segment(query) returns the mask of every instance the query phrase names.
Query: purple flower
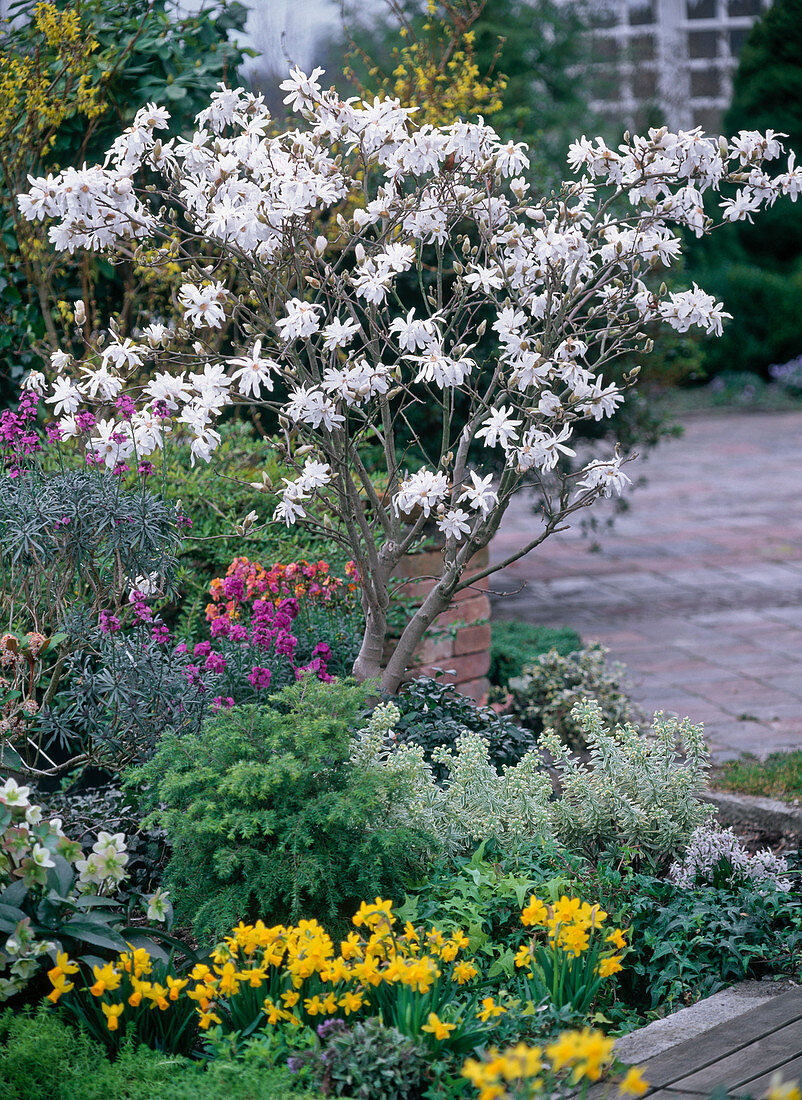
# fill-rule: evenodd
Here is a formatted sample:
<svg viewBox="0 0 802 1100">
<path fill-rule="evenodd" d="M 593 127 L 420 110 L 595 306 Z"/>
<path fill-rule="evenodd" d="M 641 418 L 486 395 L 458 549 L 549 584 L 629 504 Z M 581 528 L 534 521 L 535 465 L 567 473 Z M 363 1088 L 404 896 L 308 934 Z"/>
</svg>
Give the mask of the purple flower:
<svg viewBox="0 0 802 1100">
<path fill-rule="evenodd" d="M 204 668 L 214 673 L 221 673 L 227 668 L 227 663 L 225 659 L 221 654 L 215 653 L 211 653 L 207 657 L 204 663 Z"/>
<path fill-rule="evenodd" d="M 122 624 L 120 619 L 116 616 L 110 613 L 105 610 L 101 610 L 99 618 L 99 629 L 103 634 L 115 633 L 121 629 Z"/>
<path fill-rule="evenodd" d="M 125 419 L 130 419 L 134 414 L 136 410 L 134 402 L 128 395 L 122 394 L 117 399 L 115 403 L 117 409 Z"/>
<path fill-rule="evenodd" d="M 265 689 L 270 685 L 271 674 L 270 670 L 266 668 L 258 666 L 254 666 L 248 676 L 248 680 L 254 689 L 259 690 Z"/>
</svg>

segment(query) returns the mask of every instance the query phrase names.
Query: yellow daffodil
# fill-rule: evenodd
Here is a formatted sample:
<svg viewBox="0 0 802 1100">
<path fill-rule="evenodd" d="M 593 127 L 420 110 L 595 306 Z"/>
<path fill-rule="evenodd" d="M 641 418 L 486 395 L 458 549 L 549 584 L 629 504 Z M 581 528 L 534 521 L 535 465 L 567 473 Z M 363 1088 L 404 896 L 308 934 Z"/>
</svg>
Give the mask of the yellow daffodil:
<svg viewBox="0 0 802 1100">
<path fill-rule="evenodd" d="M 123 1012 L 125 1006 L 121 1003 L 108 1005 L 104 1003 L 101 1007 L 103 1013 L 106 1017 L 107 1026 L 109 1031 L 114 1031 L 118 1030 L 119 1024 L 119 1018 Z"/>
<path fill-rule="evenodd" d="M 612 956 L 600 960 L 597 970 L 599 975 L 603 978 L 607 977 L 619 972 L 623 969 L 620 956 Z"/>
<path fill-rule="evenodd" d="M 362 995 L 348 991 L 339 1000 L 339 1005 L 344 1011 L 346 1016 L 361 1009 L 364 1003 Z"/>
<path fill-rule="evenodd" d="M 427 1024 L 421 1026 L 421 1031 L 432 1034 L 436 1040 L 441 1041 L 446 1040 L 452 1031 L 456 1029 L 457 1024 L 451 1024 L 441 1021 L 435 1013 L 429 1013 Z"/>
<path fill-rule="evenodd" d="M 169 991 L 169 998 L 172 1002 L 177 1000 L 181 991 L 188 985 L 188 979 L 176 979 L 169 975 L 166 975 L 166 980 Z"/>
<path fill-rule="evenodd" d="M 548 908 L 538 899 L 532 894 L 528 905 L 523 910 L 521 914 L 521 920 L 524 925 L 528 926 L 544 924 L 548 917 Z"/>
<path fill-rule="evenodd" d="M 486 997 L 481 1000 L 482 1008 L 477 1010 L 477 1016 L 482 1022 L 486 1022 L 505 1013 L 507 1009 L 495 1003 L 492 997 Z"/>
<path fill-rule="evenodd" d="M 65 975 L 60 971 L 54 975 L 54 971 L 58 970 L 57 967 L 47 973 L 53 986 L 52 991 L 47 995 L 47 999 L 53 1004 L 57 1003 L 60 997 L 74 988 L 74 982 L 67 982 Z"/>
<path fill-rule="evenodd" d="M 532 956 L 530 948 L 527 944 L 524 944 L 518 951 L 515 956 L 515 966 L 519 968 L 528 967 L 532 964 Z"/>
<path fill-rule="evenodd" d="M 619 950 L 626 947 L 626 940 L 621 929 L 615 928 L 606 937 L 606 942 L 612 943 Z"/>
<path fill-rule="evenodd" d="M 98 997 L 102 996 L 105 992 L 113 992 L 120 986 L 121 980 L 121 976 L 115 969 L 111 963 L 107 963 L 102 966 L 93 965 L 93 973 L 95 978 L 95 982 L 90 988 L 90 992 L 93 996 Z"/>
<path fill-rule="evenodd" d="M 220 1017 L 212 1011 L 203 1011 L 199 1014 L 198 1025 L 202 1030 L 206 1030 L 213 1024 L 219 1024 L 222 1022 Z"/>
<path fill-rule="evenodd" d="M 618 1088 L 621 1095 L 626 1096 L 639 1097 L 644 1095 L 650 1087 L 647 1081 L 643 1078 L 641 1070 L 634 1066 L 629 1068 L 627 1072 L 619 1084 Z M 793 1100 L 799 1100 L 799 1095 Z"/>
<path fill-rule="evenodd" d="M 556 923 L 566 924 L 567 923 L 572 923 L 581 911 L 582 903 L 580 899 L 576 898 L 569 899 L 565 894 L 554 905 L 552 909 L 552 920 Z"/>
<path fill-rule="evenodd" d="M 466 960 L 455 964 L 452 973 L 452 980 L 462 985 L 478 975 L 478 970 L 472 962 Z"/>
</svg>

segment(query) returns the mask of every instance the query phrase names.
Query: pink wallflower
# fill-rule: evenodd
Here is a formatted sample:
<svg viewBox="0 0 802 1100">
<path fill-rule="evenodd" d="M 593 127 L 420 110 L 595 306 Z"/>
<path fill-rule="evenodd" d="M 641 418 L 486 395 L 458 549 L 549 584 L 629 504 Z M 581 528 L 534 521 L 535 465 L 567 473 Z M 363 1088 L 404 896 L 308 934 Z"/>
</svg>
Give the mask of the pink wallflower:
<svg viewBox="0 0 802 1100">
<path fill-rule="evenodd" d="M 266 668 L 258 666 L 254 666 L 248 676 L 249 683 L 257 690 L 262 690 L 267 688 L 270 684 L 271 674 L 270 670 Z"/>
<path fill-rule="evenodd" d="M 204 668 L 214 673 L 222 673 L 227 668 L 227 663 L 225 659 L 221 654 L 215 653 L 210 653 L 206 658 L 204 664 Z"/>
<path fill-rule="evenodd" d="M 170 633 L 168 627 L 163 623 L 157 623 L 152 628 L 151 635 L 153 640 L 160 644 L 164 644 L 170 641 Z"/>
<path fill-rule="evenodd" d="M 110 613 L 105 610 L 101 610 L 99 618 L 99 629 L 103 634 L 114 633 L 120 630 L 122 625 L 121 620 L 116 616 Z"/>
</svg>

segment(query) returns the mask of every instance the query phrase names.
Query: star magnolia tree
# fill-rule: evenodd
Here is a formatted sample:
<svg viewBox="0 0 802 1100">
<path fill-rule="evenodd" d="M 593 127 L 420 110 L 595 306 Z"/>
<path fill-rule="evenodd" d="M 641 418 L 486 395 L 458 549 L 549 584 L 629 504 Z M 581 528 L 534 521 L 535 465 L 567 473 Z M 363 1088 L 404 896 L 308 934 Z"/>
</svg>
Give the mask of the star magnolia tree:
<svg viewBox="0 0 802 1100">
<path fill-rule="evenodd" d="M 385 690 L 396 690 L 425 631 L 456 594 L 493 570 L 469 565 L 495 533 L 513 495 L 525 481 L 537 487 L 543 504 L 528 544 L 496 569 L 533 549 L 577 511 L 627 485 L 621 453 L 562 473 L 577 421 L 612 415 L 636 371 L 620 387 L 604 382 L 603 369 L 624 353 L 650 350 L 642 326 L 658 318 L 682 333 L 694 325 L 718 335 L 725 315 L 720 304 L 699 288 L 680 293 L 649 290 L 641 275 L 679 255 L 678 225 L 701 235 L 713 226 L 703 209 L 704 191 L 722 191 L 721 220 L 735 220 L 802 188 L 802 174 L 790 158 L 784 173 L 771 177 L 762 166 L 783 153 L 777 135 L 742 132 L 730 142 L 661 128 L 614 148 L 582 138 L 569 151 L 573 179 L 548 196 L 533 194 L 524 177 L 529 164 L 525 146 L 503 141 L 483 122 L 416 126 L 413 112 L 393 100 L 347 101 L 296 69 L 281 86 L 300 126 L 272 136 L 270 116 L 260 96 L 220 87 L 189 138 L 162 140 L 168 112 L 148 105 L 113 145 L 104 163 L 34 180 L 18 202 L 27 219 L 54 219 L 49 236 L 57 250 L 103 249 L 112 257 L 180 266 L 179 316 L 151 324 L 132 340 L 114 329 L 87 340 L 81 363 L 64 352 L 53 355 L 54 379 L 29 378 L 51 405 L 63 438 L 80 434 L 88 406 L 99 416 L 88 445 L 90 459 L 113 470 L 153 454 L 171 433 L 189 438 L 194 460 L 209 460 L 220 439 L 215 422 L 232 403 L 257 402 L 277 410 L 290 470 L 274 517 L 290 525 L 325 513 L 327 528 L 349 548 L 360 572 L 366 629 L 354 671 L 359 679 L 380 676 Z M 442 569 L 382 668 L 394 574 L 433 522 L 443 535 Z M 414 432 L 416 404 L 436 408 L 440 426 L 430 439 Z M 419 283 L 416 309 L 401 301 L 400 274 Z M 374 454 L 384 454 L 380 479 L 368 469 L 366 447 Z"/>
</svg>

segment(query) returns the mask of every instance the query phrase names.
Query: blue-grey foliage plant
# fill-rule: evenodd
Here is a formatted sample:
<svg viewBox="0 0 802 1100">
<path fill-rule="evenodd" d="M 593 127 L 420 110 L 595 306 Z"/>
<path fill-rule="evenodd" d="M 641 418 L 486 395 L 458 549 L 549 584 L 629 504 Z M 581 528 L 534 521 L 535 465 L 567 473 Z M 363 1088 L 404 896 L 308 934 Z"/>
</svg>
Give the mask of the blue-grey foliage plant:
<svg viewBox="0 0 802 1100">
<path fill-rule="evenodd" d="M 68 450 L 57 443 L 42 443 L 35 429 L 36 395 L 23 395 L 18 412 L 0 416 L 0 607 L 3 633 L 0 642 L 0 764 L 36 776 L 92 764 L 113 769 L 149 755 L 161 731 L 197 729 L 215 695 L 213 677 L 200 673 L 175 643 L 154 609 L 158 600 L 174 595 L 177 554 L 185 521 L 180 509 L 153 492 L 144 473 L 125 478 L 100 467 L 76 466 Z"/>
</svg>

